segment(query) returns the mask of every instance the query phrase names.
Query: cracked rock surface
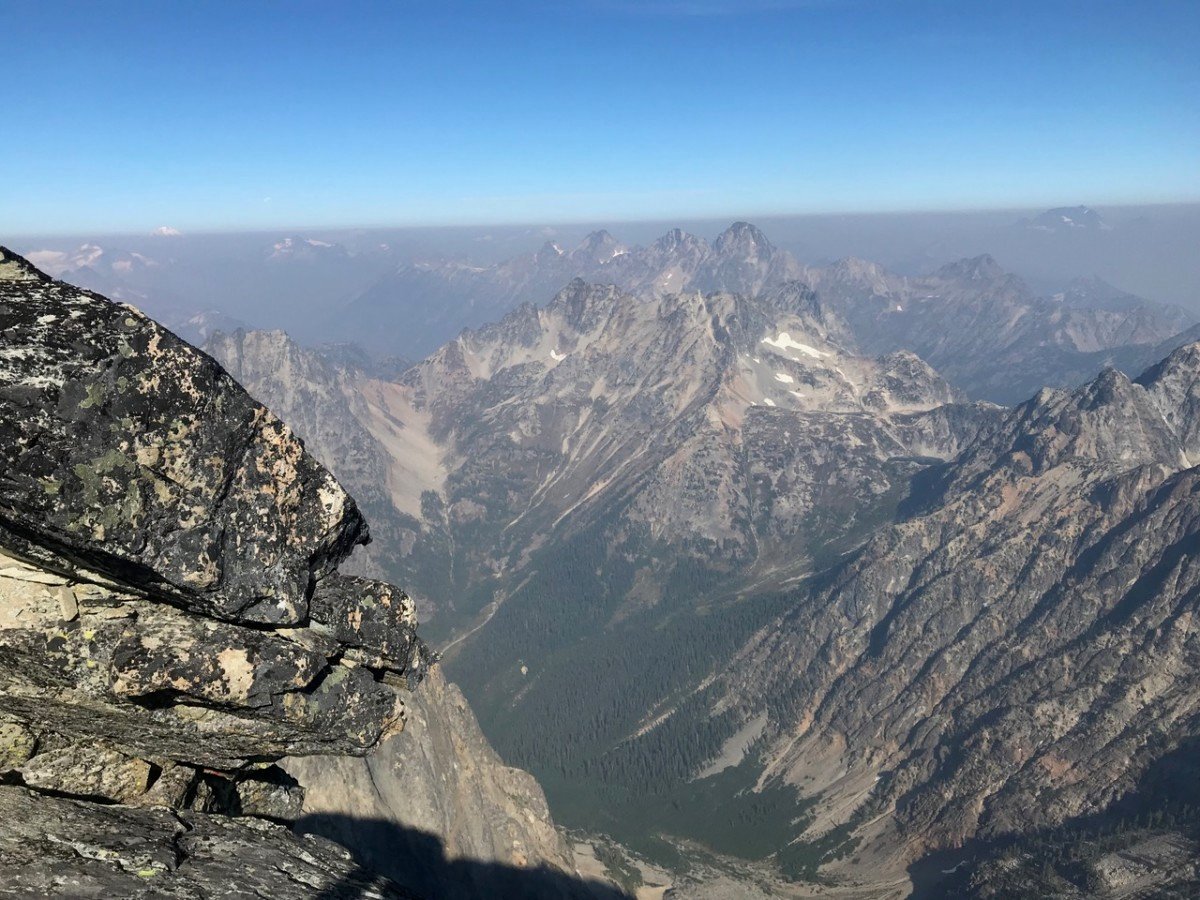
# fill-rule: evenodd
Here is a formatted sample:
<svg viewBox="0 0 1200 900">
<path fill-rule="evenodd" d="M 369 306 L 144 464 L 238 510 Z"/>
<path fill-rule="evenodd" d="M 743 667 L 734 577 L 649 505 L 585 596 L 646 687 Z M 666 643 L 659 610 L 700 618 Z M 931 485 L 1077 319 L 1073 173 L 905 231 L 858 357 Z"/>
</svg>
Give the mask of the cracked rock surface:
<svg viewBox="0 0 1200 900">
<path fill-rule="evenodd" d="M 354 501 L 283 423 L 236 384 L 217 363 L 133 309 L 48 278 L 23 260 L 0 247 L 0 876 L 0 895 L 89 897 L 402 896 L 383 882 L 360 875 L 344 852 L 266 821 L 289 822 L 302 809 L 303 789 L 272 762 L 315 753 L 362 755 L 403 726 L 404 705 L 395 686 L 414 686 L 427 668 L 411 599 L 390 584 L 336 574 L 337 567 L 369 533 Z"/>
</svg>

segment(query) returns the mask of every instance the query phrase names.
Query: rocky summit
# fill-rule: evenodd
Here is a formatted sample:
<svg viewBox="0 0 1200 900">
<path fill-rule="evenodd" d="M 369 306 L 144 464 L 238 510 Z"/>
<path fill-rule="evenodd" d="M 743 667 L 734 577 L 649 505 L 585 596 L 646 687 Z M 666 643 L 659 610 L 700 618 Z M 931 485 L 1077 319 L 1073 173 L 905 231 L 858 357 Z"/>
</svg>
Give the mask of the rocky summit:
<svg viewBox="0 0 1200 900">
<path fill-rule="evenodd" d="M 302 810 L 303 788 L 273 762 L 318 753 L 361 755 L 404 726 L 404 704 L 396 687 L 414 687 L 428 665 L 411 600 L 390 584 L 337 574 L 338 566 L 369 533 L 354 502 L 281 421 L 245 393 L 216 363 L 135 310 L 51 279 L 8 251 L 0 251 L 0 807 L 0 895 L 88 897 L 407 896 L 393 884 L 363 871 L 347 852 L 320 838 L 296 836 L 284 826 Z"/>
</svg>

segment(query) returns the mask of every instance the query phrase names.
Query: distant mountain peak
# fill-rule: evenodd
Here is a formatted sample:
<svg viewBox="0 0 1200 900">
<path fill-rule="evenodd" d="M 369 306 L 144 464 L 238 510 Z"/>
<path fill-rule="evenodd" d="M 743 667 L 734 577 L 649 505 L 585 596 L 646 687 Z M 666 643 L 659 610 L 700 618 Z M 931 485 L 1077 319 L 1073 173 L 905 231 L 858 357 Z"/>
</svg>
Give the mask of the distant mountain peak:
<svg viewBox="0 0 1200 900">
<path fill-rule="evenodd" d="M 537 262 L 542 263 L 549 261 L 557 260 L 564 255 L 563 251 L 559 245 L 552 241 L 546 241 L 538 251 L 535 256 Z"/>
<path fill-rule="evenodd" d="M 680 247 L 690 247 L 701 248 L 705 246 L 705 242 L 696 236 L 677 227 L 667 232 L 655 242 L 655 248 L 664 251 L 673 251 Z"/>
<path fill-rule="evenodd" d="M 571 257 L 581 257 L 596 263 L 603 263 L 625 252 L 625 247 L 618 242 L 607 230 L 602 229 L 589 233 L 572 252 Z"/>
<path fill-rule="evenodd" d="M 775 249 L 762 231 L 748 222 L 738 221 L 729 226 L 715 241 L 714 248 L 718 254 L 757 255 L 771 256 Z"/>
<path fill-rule="evenodd" d="M 986 253 L 975 257 L 959 260 L 948 264 L 939 269 L 936 274 L 940 277 L 976 281 L 993 280 L 1008 275 L 991 254 Z"/>
<path fill-rule="evenodd" d="M 1111 291 L 1117 291 L 1117 288 L 1099 276 L 1093 275 L 1082 276 L 1072 279 L 1070 286 L 1093 288 Z"/>
<path fill-rule="evenodd" d="M 878 263 L 853 256 L 842 258 L 836 261 L 827 270 L 838 277 L 856 280 L 874 280 L 882 278 L 887 274 L 885 269 Z"/>
<path fill-rule="evenodd" d="M 601 246 L 605 246 L 617 243 L 615 238 L 605 229 L 599 229 L 588 234 L 579 245 L 580 248 L 591 248 Z"/>
<path fill-rule="evenodd" d="M 1023 223 L 1028 229 L 1051 232 L 1061 232 L 1077 230 L 1107 230 L 1111 228 L 1094 209 L 1084 205 L 1070 207 L 1059 207 L 1050 209 Z"/>
</svg>

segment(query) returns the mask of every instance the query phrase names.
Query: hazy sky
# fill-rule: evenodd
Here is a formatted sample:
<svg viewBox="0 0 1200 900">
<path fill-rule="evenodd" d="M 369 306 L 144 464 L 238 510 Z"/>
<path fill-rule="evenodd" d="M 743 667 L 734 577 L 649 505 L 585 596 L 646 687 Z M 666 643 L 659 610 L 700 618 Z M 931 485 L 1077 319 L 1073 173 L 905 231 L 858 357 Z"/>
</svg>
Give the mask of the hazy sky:
<svg viewBox="0 0 1200 900">
<path fill-rule="evenodd" d="M 69 2 L 0 0 L 3 21 L 0 228 L 7 232 L 147 230 L 162 223 L 187 229 L 734 216 L 800 212 L 1106 204 L 1200 199 L 1200 1 L 918 0 L 501 0 L 494 2 Z"/>
</svg>

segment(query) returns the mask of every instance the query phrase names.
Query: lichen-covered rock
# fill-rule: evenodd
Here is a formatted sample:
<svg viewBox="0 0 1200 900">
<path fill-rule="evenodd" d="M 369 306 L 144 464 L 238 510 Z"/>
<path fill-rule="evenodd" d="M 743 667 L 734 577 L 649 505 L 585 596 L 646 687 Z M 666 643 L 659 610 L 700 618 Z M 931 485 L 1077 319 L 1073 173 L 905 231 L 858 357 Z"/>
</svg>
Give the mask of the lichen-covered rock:
<svg viewBox="0 0 1200 900">
<path fill-rule="evenodd" d="M 169 759 L 222 770 L 237 770 L 248 760 L 319 752 L 362 753 L 401 724 L 403 708 L 395 689 L 378 681 L 372 668 L 343 665 L 337 657 L 344 647 L 328 636 L 305 629 L 265 630 L 242 628 L 149 600 L 94 586 L 82 592 L 77 618 L 63 622 L 57 595 L 61 585 L 41 583 L 42 569 L 10 558 L 0 577 L 0 709 L 36 726 L 81 740 L 95 739 L 139 753 L 138 747 Z M 392 661 L 406 675 L 411 667 Z"/>
<path fill-rule="evenodd" d="M 167 763 L 160 770 L 158 776 L 152 783 L 147 791 L 132 801 L 135 805 L 151 807 L 156 806 L 174 808 L 182 808 L 190 796 L 198 776 L 198 770 L 185 765 Z"/>
<path fill-rule="evenodd" d="M 143 759 L 129 757 L 109 747 L 86 744 L 73 744 L 66 747 L 50 750 L 32 757 L 20 767 L 23 782 L 29 787 L 88 798 L 100 798 L 116 802 L 127 802 L 144 794 L 149 786 L 151 765 Z"/>
<path fill-rule="evenodd" d="M 35 751 L 36 737 L 31 729 L 20 722 L 0 715 L 0 774 L 15 769 L 31 757 Z"/>
<path fill-rule="evenodd" d="M 403 667 L 412 656 L 416 619 L 415 603 L 404 593 L 388 585 L 362 578 L 334 575 L 321 581 L 311 601 L 311 614 L 315 627 L 328 633 L 340 643 L 360 651 L 359 658 L 369 665 L 390 668 L 398 661 Z"/>
<path fill-rule="evenodd" d="M 379 879 L 362 874 L 342 851 L 242 817 L 289 821 L 300 813 L 304 790 L 270 761 L 287 755 L 364 753 L 403 725 L 403 703 L 393 684 L 418 680 L 427 663 L 410 600 L 390 584 L 336 576 L 335 568 L 368 533 L 354 502 L 279 420 L 245 393 L 215 362 L 130 308 L 51 280 L 0 247 L 0 775 L 23 786 L 0 787 L 0 895 L 94 897 L 401 897 Z"/>
<path fill-rule="evenodd" d="M 219 777 L 204 776 L 197 787 L 192 807 L 200 811 L 255 816 L 281 822 L 293 822 L 301 816 L 305 792 L 297 780 L 276 765 L 251 773 L 234 781 Z"/>
<path fill-rule="evenodd" d="M 188 608 L 229 620 L 279 624 L 304 622 L 311 581 L 333 570 L 357 543 L 367 540 L 367 527 L 354 502 L 281 421 L 250 397 L 216 363 L 134 309 L 48 279 L 30 281 L 27 271 L 23 280 L 0 280 L 0 447 L 5 471 L 0 483 L 0 527 L 10 533 L 3 542 L 31 552 L 54 568 L 85 566 L 138 589 L 150 590 Z"/>
</svg>

